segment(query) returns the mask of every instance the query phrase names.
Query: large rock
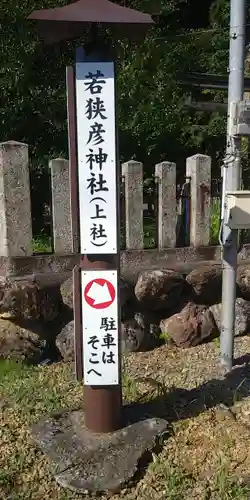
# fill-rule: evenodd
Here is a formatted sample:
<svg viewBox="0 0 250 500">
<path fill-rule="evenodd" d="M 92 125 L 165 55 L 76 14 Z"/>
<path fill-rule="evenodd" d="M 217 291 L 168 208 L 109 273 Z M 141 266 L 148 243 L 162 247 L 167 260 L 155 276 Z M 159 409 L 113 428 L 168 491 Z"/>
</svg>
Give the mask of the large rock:
<svg viewBox="0 0 250 500">
<path fill-rule="evenodd" d="M 212 305 L 221 300 L 222 286 L 222 272 L 221 265 L 203 265 L 199 266 L 186 276 L 186 280 L 192 288 L 193 292 L 193 301 L 202 304 Z"/>
<path fill-rule="evenodd" d="M 74 325 L 74 320 L 71 320 L 70 322 L 63 326 L 63 327 L 58 335 L 57 334 L 56 341 L 56 345 L 64 361 L 68 362 L 69 361 L 74 361 L 75 356 L 75 352 Z"/>
<path fill-rule="evenodd" d="M 43 323 L 50 323 L 59 315 L 63 307 L 63 302 L 60 290 L 60 286 L 40 286 L 35 280 L 27 279 L 18 279 L 0 278 L 0 317 L 12 319 L 22 319 L 34 321 L 39 321 Z"/>
<path fill-rule="evenodd" d="M 132 285 L 126 281 L 123 277 L 120 277 L 119 283 L 120 289 L 120 304 L 122 308 L 126 303 L 128 301 L 132 298 L 134 294 Z"/>
<path fill-rule="evenodd" d="M 206 341 L 219 334 L 214 320 L 213 315 L 205 305 L 197 305 L 191 302 L 189 302 L 180 313 L 178 313 L 165 320 L 161 320 L 160 326 L 162 333 L 168 337 L 179 347 L 186 348 L 198 345 L 205 341 Z"/>
<path fill-rule="evenodd" d="M 121 348 L 123 352 L 135 352 L 150 349 L 156 347 L 159 343 L 160 327 L 151 322 L 150 318 L 140 313 L 136 313 L 134 318 L 131 318 L 122 322 L 121 327 Z M 74 339 L 74 322 L 73 319 L 67 323 L 63 325 L 56 337 L 56 345 L 58 350 L 65 362 L 74 361 L 75 354 L 74 347 L 75 342 Z"/>
<path fill-rule="evenodd" d="M 237 270 L 236 280 L 238 291 L 237 289 L 237 294 L 241 297 L 247 300 L 250 300 L 250 266 L 240 265 Z"/>
<path fill-rule="evenodd" d="M 19 279 L 1 278 L 0 285 L 0 309 L 1 327 L 0 357 L 26 360 L 31 358 L 35 362 L 39 362 L 47 360 L 49 362 L 57 360 L 59 354 L 56 348 L 55 341 L 56 335 L 61 331 L 62 327 L 72 319 L 72 310 L 64 305 L 60 290 L 60 285 L 53 285 L 47 286 L 39 284 L 33 279 Z"/>
<path fill-rule="evenodd" d="M 237 298 L 235 305 L 235 336 L 243 335 L 250 332 L 250 302 L 245 300 L 242 298 Z M 220 332 L 221 326 L 221 317 L 222 303 L 218 304 L 215 304 L 208 309 L 212 312 L 215 321 Z"/>
<path fill-rule="evenodd" d="M 135 319 L 131 319 L 123 322 L 121 328 L 121 347 L 123 352 L 135 352 L 141 349 L 144 341 L 145 336 L 145 332 L 136 321 Z M 74 321 L 72 320 L 66 325 L 62 328 L 61 332 L 57 335 L 56 340 L 56 345 L 64 361 L 68 362 L 70 361 L 74 361 L 75 357 L 75 350 L 74 327 Z"/>
<path fill-rule="evenodd" d="M 64 305 L 65 303 L 68 307 L 72 308 L 74 307 L 73 300 L 73 277 L 70 277 L 62 284 L 60 289 L 63 299 Z"/>
<path fill-rule="evenodd" d="M 0 358 L 5 359 L 12 359 L 16 361 L 25 361 L 40 357 L 44 348 L 44 341 L 39 338 L 37 334 L 31 331 L 21 327 L 17 324 L 13 322 L 6 319 L 0 319 Z"/>
<path fill-rule="evenodd" d="M 153 314 L 138 312 L 134 314 L 134 317 L 129 319 L 122 322 L 121 334 L 122 346 L 122 351 L 127 352 L 135 352 L 148 350 L 154 348 L 160 344 L 160 333 L 161 333 L 159 325 L 158 326 Z"/>
<path fill-rule="evenodd" d="M 142 346 L 144 345 L 146 334 L 145 329 L 140 326 L 134 318 L 122 322 L 121 328 L 121 348 L 122 352 L 136 352 L 142 350 Z M 74 361 L 75 355 L 75 351 L 74 344 L 75 346 L 74 333 L 74 322 L 73 320 L 63 327 L 61 331 L 56 338 L 56 345 L 64 361 L 68 362 L 70 361 Z"/>
<path fill-rule="evenodd" d="M 132 318 L 123 322 L 122 321 L 121 330 L 121 348 L 122 352 L 136 352 L 141 350 L 145 340 L 146 333 L 144 328 L 139 325 L 135 318 Z"/>
<path fill-rule="evenodd" d="M 54 320 L 46 331 L 47 335 L 46 336 L 49 355 L 51 352 L 54 358 L 63 359 L 66 361 L 74 360 L 74 313 L 73 309 L 65 305 L 59 316 Z"/>
<path fill-rule="evenodd" d="M 172 270 L 154 270 L 143 272 L 139 277 L 135 287 L 135 295 L 141 307 L 146 310 L 160 310 L 173 308 L 179 299 L 184 286 L 185 281 L 181 274 Z"/>
</svg>

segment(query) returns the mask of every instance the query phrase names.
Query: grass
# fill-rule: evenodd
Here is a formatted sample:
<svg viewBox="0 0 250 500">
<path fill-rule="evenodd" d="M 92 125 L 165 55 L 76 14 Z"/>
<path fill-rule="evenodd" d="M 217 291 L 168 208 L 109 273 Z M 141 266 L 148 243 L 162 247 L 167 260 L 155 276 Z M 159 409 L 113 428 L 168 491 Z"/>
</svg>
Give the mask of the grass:
<svg viewBox="0 0 250 500">
<path fill-rule="evenodd" d="M 240 486 L 234 478 L 229 477 L 228 463 L 220 460 L 218 464 L 218 469 L 215 476 L 215 482 L 214 486 L 215 490 L 217 490 L 219 498 L 222 500 L 228 500 L 235 499 L 240 500 L 249 499 L 249 488 Z"/>
<path fill-rule="evenodd" d="M 32 241 L 32 245 L 33 253 L 52 253 L 52 238 L 46 235 L 40 235 L 35 237 L 34 237 Z"/>
<path fill-rule="evenodd" d="M 144 248 L 147 249 L 151 249 L 156 248 L 157 242 L 157 223 L 151 219 L 147 217 L 148 218 L 144 218 L 143 222 L 144 236 Z"/>
<path fill-rule="evenodd" d="M 144 241 L 144 249 L 153 249 L 157 247 L 157 225 L 155 221 L 148 217 L 144 217 L 143 221 Z M 210 228 L 210 239 L 211 245 L 218 245 L 218 240 L 220 225 L 220 200 L 214 199 L 212 203 L 212 210 Z M 39 235 L 33 238 L 32 243 L 33 253 L 38 254 L 42 253 L 47 254 L 52 253 L 52 238 L 46 235 Z M 121 237 L 121 248 L 124 250 L 126 246 L 123 231 Z"/>
<path fill-rule="evenodd" d="M 52 253 L 52 240 L 50 236 L 44 235 L 40 235 L 33 238 L 32 243 L 33 254 L 48 254 Z M 144 222 L 144 249 L 156 248 L 156 224 L 147 218 Z M 120 242 L 121 246 L 121 249 L 125 249 L 125 243 L 123 234 L 122 233 Z"/>
<path fill-rule="evenodd" d="M 214 198 L 212 201 L 211 213 L 210 228 L 210 245 L 219 245 L 218 237 L 219 238 L 220 225 L 221 221 L 220 216 L 220 199 Z M 144 249 L 152 249 L 157 247 L 157 223 L 148 217 L 146 219 L 145 216 L 143 220 L 144 238 Z"/>
<path fill-rule="evenodd" d="M 143 220 L 144 246 L 145 249 L 152 249 L 157 248 L 157 222 L 154 218 L 144 215 Z M 210 235 L 210 245 L 218 245 L 218 241 L 220 226 L 220 198 L 212 198 L 211 205 Z M 33 253 L 46 253 L 44 254 L 52 253 L 53 250 L 52 239 L 49 235 L 41 234 L 34 237 L 32 241 Z M 122 250 L 126 250 L 125 233 L 124 235 L 125 230 L 122 226 L 121 231 L 120 245 Z"/>
<path fill-rule="evenodd" d="M 41 500 L 47 498 L 62 500 L 77 498 L 57 488 L 51 475 L 49 465 L 45 458 L 32 441 L 29 428 L 43 413 L 49 413 L 64 406 L 79 404 L 82 398 L 82 387 L 76 383 L 67 365 L 60 365 L 53 367 L 53 374 L 49 368 L 28 367 L 9 361 L 0 361 L 0 401 L 2 406 L 0 417 L 0 442 L 1 446 L 0 463 L 0 500 L 34 499 Z"/>
<path fill-rule="evenodd" d="M 30 426 L 35 422 L 45 413 L 49 413 L 64 407 L 78 407 L 82 404 L 83 396 L 82 384 L 76 382 L 69 365 L 62 363 L 48 367 L 29 367 L 10 361 L 0 361 L 0 444 L 1 448 L 0 461 L 0 500 L 76 500 L 82 498 L 76 494 L 63 489 L 56 484 L 52 476 L 50 463 L 33 441 L 30 432 Z M 162 451 L 158 456 L 154 455 L 145 477 L 138 485 L 122 494 L 123 500 L 135 500 L 139 498 L 143 500 L 186 500 L 190 498 L 218 500 L 246 500 L 250 496 L 247 488 L 241 485 L 238 479 L 231 477 L 226 459 L 218 461 L 213 480 L 203 485 L 202 493 L 194 496 L 195 488 L 199 488 L 199 479 L 196 474 L 186 469 L 180 454 L 183 447 L 187 445 L 188 441 L 187 437 L 183 441 L 183 435 L 187 436 L 188 423 L 184 422 L 177 422 Z M 158 391 L 149 387 L 151 383 L 144 385 L 125 374 L 123 378 L 124 397 L 130 401 L 153 399 Z"/>
<path fill-rule="evenodd" d="M 212 208 L 211 212 L 210 229 L 210 239 L 211 245 L 218 245 L 218 241 L 220 228 L 221 219 L 220 208 L 220 200 L 218 199 L 212 199 Z"/>
</svg>

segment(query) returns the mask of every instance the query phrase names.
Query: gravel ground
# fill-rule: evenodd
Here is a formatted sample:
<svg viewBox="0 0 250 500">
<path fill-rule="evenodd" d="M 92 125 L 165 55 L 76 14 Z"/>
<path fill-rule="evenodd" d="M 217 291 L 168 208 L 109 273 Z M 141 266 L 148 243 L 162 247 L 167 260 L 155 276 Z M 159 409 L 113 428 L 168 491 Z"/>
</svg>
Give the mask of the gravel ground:
<svg viewBox="0 0 250 500">
<path fill-rule="evenodd" d="M 131 354 L 124 362 L 124 367 L 130 378 L 134 380 L 140 392 L 146 394 L 151 389 L 155 395 L 152 402 L 152 411 L 166 418 L 173 424 L 173 434 L 165 445 L 157 463 L 162 465 L 163 469 L 170 462 L 172 468 L 181 470 L 179 476 L 186 478 L 186 488 L 182 484 L 180 494 L 175 492 L 176 498 L 208 498 L 221 499 L 237 498 L 241 499 L 250 498 L 250 493 L 241 488 L 240 484 L 249 484 L 250 472 L 250 368 L 248 364 L 250 360 L 250 337 L 242 337 L 235 340 L 235 363 L 233 371 L 227 375 L 221 370 L 219 360 L 219 343 L 215 342 L 185 350 L 164 346 L 150 353 Z M 150 480 L 155 484 L 155 480 L 150 474 L 146 476 L 147 492 L 149 496 L 150 488 L 148 484 Z M 137 488 L 139 498 L 144 498 L 142 482 Z M 152 495 L 153 498 L 162 498 L 162 486 L 157 494 Z M 158 388 L 154 385 L 158 381 Z"/>
</svg>

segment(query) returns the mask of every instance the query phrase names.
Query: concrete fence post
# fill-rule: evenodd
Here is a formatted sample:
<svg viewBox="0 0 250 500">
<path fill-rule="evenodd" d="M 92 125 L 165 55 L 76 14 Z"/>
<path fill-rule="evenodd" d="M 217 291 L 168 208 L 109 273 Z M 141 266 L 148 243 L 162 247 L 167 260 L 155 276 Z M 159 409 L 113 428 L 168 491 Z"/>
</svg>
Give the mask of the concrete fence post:
<svg viewBox="0 0 250 500">
<path fill-rule="evenodd" d="M 72 221 L 71 212 L 70 188 L 69 165 L 69 160 L 59 158 L 51 160 L 49 164 L 51 172 L 52 198 L 53 235 L 54 243 L 54 252 L 57 254 L 67 254 L 73 252 Z"/>
<path fill-rule="evenodd" d="M 9 257 L 19 257 L 32 255 L 32 223 L 31 210 L 30 189 L 29 168 L 28 145 L 13 141 L 0 143 L 0 256 Z"/>
<path fill-rule="evenodd" d="M 158 222 L 157 220 L 158 228 L 158 246 L 160 250 L 168 247 L 175 248 L 176 244 L 176 222 L 177 218 L 176 201 L 176 164 L 169 162 L 163 162 L 155 166 L 155 175 L 158 181 Z"/>
<path fill-rule="evenodd" d="M 208 246 L 210 242 L 210 232 L 211 188 L 211 158 L 205 155 L 197 154 L 186 159 L 186 176 L 190 178 L 191 185 L 190 189 L 191 207 L 190 234 L 190 245 L 195 247 L 202 246 Z"/>
<path fill-rule="evenodd" d="M 143 167 L 142 163 L 131 160 L 132 161 L 127 162 L 122 165 L 122 174 L 124 178 L 125 190 L 125 208 L 126 230 L 126 249 L 143 249 L 144 245 L 143 220 Z"/>
</svg>

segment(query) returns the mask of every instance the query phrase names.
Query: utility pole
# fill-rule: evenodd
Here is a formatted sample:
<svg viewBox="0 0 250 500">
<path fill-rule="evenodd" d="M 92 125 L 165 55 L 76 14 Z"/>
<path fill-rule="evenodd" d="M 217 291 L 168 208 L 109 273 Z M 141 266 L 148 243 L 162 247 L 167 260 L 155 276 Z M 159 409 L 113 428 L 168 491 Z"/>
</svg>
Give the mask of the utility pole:
<svg viewBox="0 0 250 500">
<path fill-rule="evenodd" d="M 239 190 L 241 182 L 241 139 L 238 137 L 233 137 L 231 133 L 231 103 L 234 101 L 242 101 L 244 90 L 244 69 L 245 47 L 246 2 L 246 0 L 231 0 L 230 5 L 230 43 L 229 66 L 228 109 L 227 138 L 226 156 L 224 161 L 223 174 L 222 213 L 221 212 L 222 226 L 223 260 L 222 306 L 221 331 L 220 348 L 221 346 L 221 364 L 228 371 L 232 370 L 234 350 L 234 335 L 235 311 L 237 258 L 238 240 L 238 231 L 227 226 L 224 221 L 225 203 L 225 192 Z"/>
</svg>

